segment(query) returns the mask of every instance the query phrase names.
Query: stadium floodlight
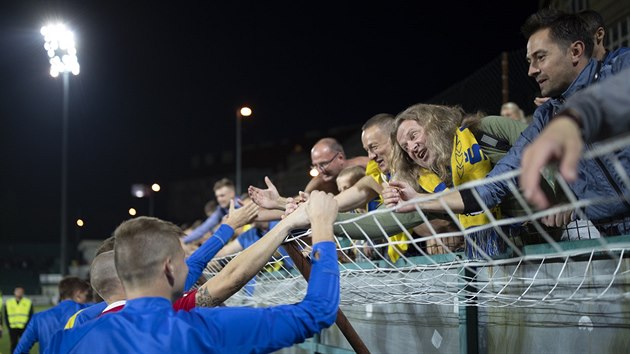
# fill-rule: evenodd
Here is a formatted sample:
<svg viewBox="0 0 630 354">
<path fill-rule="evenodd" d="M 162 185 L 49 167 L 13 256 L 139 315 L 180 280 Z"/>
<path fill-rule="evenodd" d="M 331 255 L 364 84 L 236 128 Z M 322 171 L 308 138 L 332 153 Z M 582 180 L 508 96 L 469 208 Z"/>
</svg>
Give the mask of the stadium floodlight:
<svg viewBox="0 0 630 354">
<path fill-rule="evenodd" d="M 49 58 L 49 62 L 51 66 L 50 73 L 51 77 L 56 77 L 61 73 L 70 72 L 74 75 L 80 74 L 80 65 L 79 65 L 73 32 L 68 29 L 64 24 L 54 24 L 41 27 L 40 33 L 44 36 L 44 47 Z"/>
<path fill-rule="evenodd" d="M 80 73 L 80 67 L 77 56 L 76 44 L 73 33 L 64 24 L 58 23 L 41 27 L 40 33 L 44 38 L 44 45 L 50 65 L 50 74 L 54 79 L 63 73 L 62 135 L 61 198 L 61 239 L 60 272 L 62 276 L 66 274 L 66 254 L 67 232 L 67 160 L 69 112 L 69 72 L 76 76 Z"/>
</svg>

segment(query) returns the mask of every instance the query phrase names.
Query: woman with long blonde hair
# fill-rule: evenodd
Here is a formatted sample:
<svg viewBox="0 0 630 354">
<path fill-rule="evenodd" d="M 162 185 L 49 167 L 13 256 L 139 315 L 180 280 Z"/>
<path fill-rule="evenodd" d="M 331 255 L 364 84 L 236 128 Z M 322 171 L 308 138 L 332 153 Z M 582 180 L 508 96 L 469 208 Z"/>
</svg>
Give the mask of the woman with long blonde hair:
<svg viewBox="0 0 630 354">
<path fill-rule="evenodd" d="M 468 115 L 459 107 L 424 104 L 417 104 L 408 108 L 396 117 L 396 127 L 392 135 L 394 146 L 392 161 L 395 179 L 383 193 L 387 206 L 394 206 L 403 201 L 417 198 L 423 193 L 437 193 L 464 183 L 483 178 L 491 169 L 494 163 L 500 159 L 527 126 L 519 122 L 507 118 L 495 116 L 484 117 L 480 114 Z M 500 238 L 494 228 L 486 228 L 469 235 L 466 244 L 466 253 L 469 258 L 481 258 L 485 255 L 493 256 L 502 252 L 503 246 Z M 458 214 L 458 220 L 464 230 L 489 223 L 489 217 L 482 213 L 472 214 Z M 402 212 L 415 210 L 415 205 L 399 208 Z M 500 216 L 500 209 L 490 209 L 496 219 Z M 495 145 L 481 143 L 479 141 L 494 141 Z"/>
</svg>

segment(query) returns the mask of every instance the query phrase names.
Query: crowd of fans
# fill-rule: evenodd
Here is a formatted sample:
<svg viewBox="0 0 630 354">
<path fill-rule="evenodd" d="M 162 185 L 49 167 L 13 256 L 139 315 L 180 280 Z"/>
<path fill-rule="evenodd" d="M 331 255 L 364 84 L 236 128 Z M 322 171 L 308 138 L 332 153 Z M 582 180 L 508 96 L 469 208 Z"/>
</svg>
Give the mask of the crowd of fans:
<svg viewBox="0 0 630 354">
<path fill-rule="evenodd" d="M 604 23 L 594 11 L 570 14 L 544 9 L 530 16 L 524 25 L 530 76 L 538 82 L 543 97 L 535 98 L 539 106 L 529 121 L 515 103 L 505 103 L 499 116 L 465 112 L 459 107 L 417 103 L 396 114 L 380 113 L 368 119 L 362 127 L 361 141 L 368 156 L 347 157 L 341 144 L 331 137 L 322 138 L 311 148 L 311 164 L 318 173 L 302 190 L 283 197 L 270 179 L 264 178 L 265 187 L 250 186 L 247 193 L 237 197 L 232 181 L 223 178 L 214 184 L 216 202 L 205 205 L 207 219 L 182 228 L 157 218 L 140 217 L 123 222 L 97 252 L 90 269 L 90 286 L 104 300 L 87 307 L 87 283 L 68 277 L 60 283 L 61 302 L 53 308 L 18 322 L 13 303 L 6 322 L 22 325 L 23 334 L 11 336 L 14 353 L 28 352 L 36 340 L 47 353 L 84 352 L 197 352 L 201 351 L 268 352 L 302 341 L 334 323 L 339 301 L 339 262 L 354 262 L 379 258 L 395 263 L 404 255 L 462 252 L 471 259 L 499 256 L 507 249 L 496 228 L 478 228 L 465 239 L 459 236 L 431 239 L 435 234 L 482 226 L 502 217 L 523 215 L 523 208 L 513 201 L 507 181 L 497 182 L 457 191 L 459 185 L 524 167 L 522 183 L 525 197 L 538 208 L 569 200 L 543 166 L 551 158 L 563 158 L 560 172 L 568 179 L 574 197 L 578 199 L 607 196 L 616 197 L 627 195 L 627 187 L 606 155 L 596 160 L 579 160 L 582 135 L 587 142 L 628 112 L 630 72 L 630 53 L 625 47 L 611 52 L 604 48 Z M 298 304 L 258 309 L 228 308 L 205 309 L 218 306 L 243 287 L 251 291 L 252 278 L 262 269 L 270 272 L 297 267 L 281 244 L 292 230 L 312 229 L 309 240 L 312 266 L 308 288 L 303 301 Z M 590 237 L 626 234 L 630 203 L 610 203 L 544 217 L 542 223 L 561 238 L 580 238 L 579 229 L 588 229 Z M 358 232 L 350 227 L 340 232 L 336 222 L 381 208 L 394 208 L 399 220 L 395 221 L 382 212 L 355 222 Z M 530 234 L 526 224 L 504 226 L 506 233 L 527 241 Z M 441 201 L 433 199 L 414 204 L 407 201 L 452 189 Z M 630 146 L 611 153 L 621 161 L 629 161 Z M 209 280 L 201 275 L 206 266 L 217 271 Z M 409 247 L 409 239 L 424 238 L 420 247 Z M 423 220 L 417 209 L 429 212 L 429 223 Z M 337 244 L 352 251 L 337 253 Z M 448 216 L 449 211 L 457 213 L 457 221 Z M 361 234 L 374 236 L 367 241 Z M 401 232 L 399 221 L 407 231 Z"/>
</svg>

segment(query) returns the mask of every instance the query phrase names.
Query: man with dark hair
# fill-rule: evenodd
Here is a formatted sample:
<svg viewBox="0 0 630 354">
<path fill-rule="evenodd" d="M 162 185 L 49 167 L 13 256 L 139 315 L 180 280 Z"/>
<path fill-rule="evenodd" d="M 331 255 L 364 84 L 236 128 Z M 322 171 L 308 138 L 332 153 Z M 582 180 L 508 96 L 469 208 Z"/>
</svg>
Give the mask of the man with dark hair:
<svg viewBox="0 0 630 354">
<path fill-rule="evenodd" d="M 583 143 L 590 143 L 620 134 L 627 134 L 630 130 L 630 67 L 611 79 L 590 87 L 577 93 L 568 100 L 556 118 L 549 124 L 538 138 L 526 148 L 521 164 L 522 171 L 520 182 L 525 198 L 540 208 L 545 208 L 549 207 L 549 201 L 539 187 L 540 176 L 538 172 L 551 160 L 560 160 L 559 171 L 567 181 L 572 182 L 577 178 L 577 172 L 578 162 L 583 151 Z M 626 165 L 626 173 L 630 172 Z"/>
<path fill-rule="evenodd" d="M 14 352 L 14 353 L 28 353 L 34 344 L 39 341 L 41 349 L 46 348 L 55 332 L 62 330 L 65 324 L 70 317 L 79 310 L 86 307 L 85 303 L 89 289 L 89 284 L 77 277 L 64 277 L 58 285 L 60 302 L 57 306 L 42 312 L 35 314 L 29 323 Z"/>
<path fill-rule="evenodd" d="M 8 328 L 11 346 L 11 352 L 13 352 L 17 345 L 33 315 L 33 308 L 31 300 L 24 296 L 24 288 L 21 286 L 16 286 L 14 290 L 14 298 L 8 300 L 3 306 L 3 316 Z M 0 321 L 0 334 L 1 330 L 2 321 Z"/>
<path fill-rule="evenodd" d="M 605 25 L 603 17 L 598 12 L 593 10 L 588 9 L 586 10 L 580 11 L 577 15 L 585 21 L 587 25 L 587 30 L 591 33 L 593 37 L 594 47 L 592 57 L 599 61 L 603 61 L 607 55 L 608 51 L 605 47 L 604 43 L 605 35 Z"/>
<path fill-rule="evenodd" d="M 610 65 L 601 65 L 589 56 L 593 48 L 592 33 L 588 32 L 585 22 L 576 15 L 562 14 L 551 20 L 548 11 L 542 11 L 531 16 L 523 27 L 523 33 L 528 38 L 527 49 L 527 59 L 530 65 L 528 74 L 538 82 L 542 94 L 552 98 L 535 111 L 532 124 L 525 130 L 504 158 L 495 165 L 487 177 L 494 177 L 518 169 L 524 148 L 535 139 L 560 109 L 563 103 L 575 93 L 598 80 L 604 80 L 618 73 L 626 67 L 630 67 L 630 52 L 621 53 Z M 618 195 L 627 189 L 618 178 L 611 161 L 605 155 L 600 158 L 580 162 L 578 177 L 570 186 L 577 199 L 591 199 Z M 609 235 L 630 232 L 624 229 L 625 222 L 603 223 L 612 218 L 622 218 L 630 213 L 630 205 L 623 203 L 610 203 L 604 205 L 586 206 L 583 211 L 587 218 L 598 225 L 599 229 Z M 474 213 L 483 209 L 475 197 L 472 189 L 446 194 L 443 199 L 455 213 Z M 489 208 L 496 206 L 511 193 L 507 179 L 474 187 L 484 204 Z M 574 215 L 570 211 L 543 218 L 543 223 L 549 226 L 561 226 L 569 223 Z M 392 186 L 383 193 L 394 202 L 398 200 L 407 200 L 400 190 Z M 424 211 L 444 212 L 444 208 L 439 200 L 420 204 Z M 630 147 L 614 153 L 622 161 L 630 161 Z"/>
<path fill-rule="evenodd" d="M 175 225 L 155 218 L 141 217 L 126 221 L 116 229 L 115 261 L 118 274 L 124 286 L 128 300 L 124 310 L 114 315 L 104 316 L 83 326 L 56 334 L 50 346 L 45 349 L 45 353 L 173 352 L 270 352 L 300 342 L 334 323 L 337 313 L 339 301 L 339 270 L 332 228 L 337 211 L 336 203 L 332 197 L 322 192 L 315 192 L 307 203 L 283 220 L 290 218 L 303 227 L 310 221 L 313 241 L 312 266 L 306 296 L 301 303 L 267 308 L 196 308 L 189 312 L 172 310 L 172 302 L 181 295 L 188 270 L 184 260 L 184 252 L 179 241 L 182 231 Z M 243 252 L 244 259 L 257 259 L 257 250 L 251 247 Z M 112 336 L 117 340 L 102 340 Z"/>
</svg>

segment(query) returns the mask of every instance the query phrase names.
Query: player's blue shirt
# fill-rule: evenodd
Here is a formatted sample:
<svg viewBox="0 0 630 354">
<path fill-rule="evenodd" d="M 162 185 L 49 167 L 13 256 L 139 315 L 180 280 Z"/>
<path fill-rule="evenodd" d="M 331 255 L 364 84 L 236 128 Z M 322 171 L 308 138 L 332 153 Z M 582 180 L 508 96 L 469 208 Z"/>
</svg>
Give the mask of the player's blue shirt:
<svg viewBox="0 0 630 354">
<path fill-rule="evenodd" d="M 207 264 L 220 250 L 230 239 L 234 231 L 229 225 L 222 224 L 216 232 L 194 252 L 186 260 L 189 270 L 185 284 L 185 292 L 189 290 L 193 286 Z M 79 326 L 89 321 L 98 317 L 107 306 L 107 302 L 101 302 L 85 309 L 76 316 L 73 327 Z"/>
<path fill-rule="evenodd" d="M 301 342 L 331 325 L 336 319 L 339 301 L 339 270 L 334 242 L 321 242 L 313 246 L 313 254 L 319 254 L 319 259 L 313 261 L 306 297 L 298 304 L 277 306 L 268 308 L 196 308 L 189 312 L 173 310 L 171 302 L 164 298 L 148 297 L 129 300 L 123 310 L 115 314 L 101 317 L 82 326 L 57 333 L 44 353 L 169 353 L 173 352 L 192 353 L 267 353 Z"/>
<path fill-rule="evenodd" d="M 70 317 L 80 310 L 89 306 L 85 304 L 80 304 L 71 300 L 63 300 L 56 306 L 45 311 L 34 314 L 17 345 L 14 353 L 28 353 L 34 344 L 39 341 L 40 346 L 40 350 L 47 347 L 53 335 L 57 332 L 62 330 Z"/>
</svg>

